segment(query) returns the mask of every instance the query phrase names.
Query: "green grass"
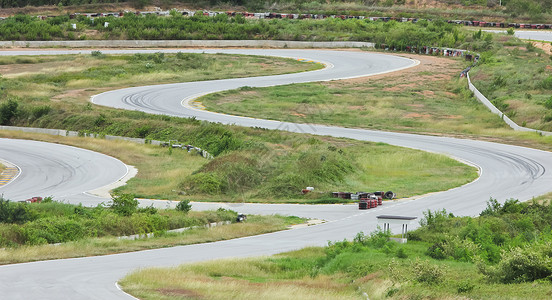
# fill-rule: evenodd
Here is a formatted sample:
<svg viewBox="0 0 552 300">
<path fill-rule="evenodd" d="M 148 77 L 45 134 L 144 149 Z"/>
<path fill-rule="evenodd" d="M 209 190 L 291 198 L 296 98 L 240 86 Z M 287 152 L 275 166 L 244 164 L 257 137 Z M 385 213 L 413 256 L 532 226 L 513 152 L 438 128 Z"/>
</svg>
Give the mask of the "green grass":
<svg viewBox="0 0 552 300">
<path fill-rule="evenodd" d="M 531 46 L 514 38 L 502 37 L 500 47 L 488 55 L 485 63 L 470 73 L 472 81 L 477 88 L 494 104 L 519 125 L 552 132 L 552 91 L 552 73 L 550 69 L 551 55 L 540 49 Z"/>
<path fill-rule="evenodd" d="M 506 127 L 499 118 L 487 111 L 464 90 L 466 82 L 455 78 L 459 71 L 464 68 L 465 63 L 461 61 L 435 57 L 430 60 L 422 56 L 415 56 L 422 61 L 422 66 L 402 72 L 371 78 L 330 82 L 301 84 L 266 88 L 226 91 L 205 96 L 199 99 L 208 109 L 221 112 L 302 123 L 327 124 L 370 129 L 415 132 L 467 134 L 485 134 L 487 129 L 505 129 Z M 431 67 L 423 65 L 430 63 L 437 66 Z"/>
<path fill-rule="evenodd" d="M 510 202 L 500 206 L 492 205 L 477 218 L 463 217 L 453 217 L 444 212 L 434 212 L 423 219 L 421 228 L 411 233 L 407 244 L 399 244 L 388 240 L 388 235 L 378 231 L 368 235 L 360 233 L 352 241 L 332 242 L 326 247 L 312 247 L 268 257 L 214 261 L 183 265 L 169 269 L 159 268 L 139 270 L 128 275 L 119 282 L 124 290 L 142 299 L 174 299 L 183 294 L 202 299 L 222 299 L 223 295 L 231 299 L 248 298 L 249 293 L 261 293 L 266 299 L 292 299 L 296 298 L 315 299 L 365 299 L 363 292 L 371 299 L 546 299 L 550 297 L 552 266 L 550 259 L 550 241 L 552 232 L 549 226 L 551 208 L 547 204 Z M 492 262 L 487 255 L 492 246 L 496 247 L 499 254 L 498 261 Z M 443 246 L 447 255 L 437 258 L 435 250 L 436 245 Z M 532 279 L 538 269 L 543 269 L 539 279 Z M 512 274 L 512 281 L 504 281 Z M 522 250 L 522 255 L 512 254 Z M 489 272 L 493 267 L 498 273 Z M 540 256 L 532 254 L 542 251 Z M 543 263 L 536 263 L 541 258 Z"/>
<path fill-rule="evenodd" d="M 361 293 L 365 291 L 370 299 L 455 299 L 459 297 L 467 297 L 473 299 L 548 299 L 551 286 L 550 282 L 542 282 L 510 284 L 489 283 L 478 271 L 474 264 L 465 262 L 441 261 L 425 257 L 420 260 L 414 257 L 422 256 L 428 245 L 420 242 L 411 242 L 403 246 L 390 244 L 389 250 L 365 248 L 355 251 L 345 251 L 330 259 L 325 248 L 306 248 L 298 251 L 281 254 L 273 257 L 216 261 L 181 266 L 169 269 L 147 269 L 133 272 L 119 282 L 125 291 L 141 299 L 179 299 L 178 295 L 186 294 L 203 299 L 242 299 L 260 292 L 266 299 L 292 299 L 299 295 L 301 299 L 365 299 Z M 443 270 L 444 280 L 437 284 L 418 282 L 415 267 L 419 262 Z M 401 259 L 395 255 L 400 248 L 410 257 Z"/>
</svg>

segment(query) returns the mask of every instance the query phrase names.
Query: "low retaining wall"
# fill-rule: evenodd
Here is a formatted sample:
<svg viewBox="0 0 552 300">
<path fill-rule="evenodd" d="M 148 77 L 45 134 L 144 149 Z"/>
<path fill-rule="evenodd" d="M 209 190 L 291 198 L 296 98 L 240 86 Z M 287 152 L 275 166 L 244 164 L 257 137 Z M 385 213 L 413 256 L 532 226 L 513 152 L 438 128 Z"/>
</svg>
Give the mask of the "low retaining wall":
<svg viewBox="0 0 552 300">
<path fill-rule="evenodd" d="M 58 129 L 34 128 L 28 127 L 6 126 L 0 126 L 0 130 L 18 131 L 23 132 L 36 133 L 52 135 L 68 137 L 78 137 L 101 138 L 107 140 L 122 140 L 140 144 L 148 144 L 160 146 L 163 141 L 155 140 L 151 140 L 140 138 L 135 138 L 119 136 L 104 135 L 100 135 L 91 133 L 84 133 L 75 131 L 71 131 Z M 201 156 L 208 159 L 213 159 L 213 155 L 206 151 L 198 148 L 193 148 L 196 149 Z"/>
<path fill-rule="evenodd" d="M 6 126 L 0 126 L 0 130 L 5 130 L 35 133 L 71 137 L 76 137 L 78 136 L 96 138 L 103 138 L 107 140 L 123 140 L 141 144 L 146 144 L 146 139 L 107 135 L 103 136 L 95 134 L 84 133 L 80 133 L 76 131 L 72 131 L 57 129 L 35 128 L 28 127 Z M 148 143 L 155 145 L 160 145 L 161 142 L 156 140 L 148 140 Z"/>
<path fill-rule="evenodd" d="M 471 81 L 468 72 L 467 77 L 469 90 L 473 92 L 475 97 L 485 106 L 493 113 L 500 116 L 505 123 L 510 126 L 513 130 L 518 131 L 535 132 L 542 135 L 548 136 L 552 136 L 552 132 L 544 131 L 520 126 L 513 121 L 501 111 L 497 108 L 473 85 Z"/>
<path fill-rule="evenodd" d="M 326 42 L 294 41 L 258 40 L 81 40 L 77 41 L 0 41 L 0 47 L 5 48 L 17 47 L 30 48 L 50 48 L 55 47 L 78 48 L 153 48 L 165 47 L 167 48 L 192 47 L 206 47 L 210 48 L 225 47 L 241 47 L 264 48 L 357 48 L 366 47 L 373 48 L 376 44 L 365 42 L 344 41 Z"/>
<path fill-rule="evenodd" d="M 218 222 L 206 224 L 202 226 L 195 226 L 176 229 L 166 231 L 169 233 L 180 233 L 188 230 L 202 228 L 211 228 L 219 226 L 228 225 L 232 223 L 231 221 L 221 221 L 223 222 Z M 123 236 L 117 238 L 119 239 L 128 240 L 132 240 L 155 237 L 155 233 L 148 233 L 146 234 L 138 234 L 127 236 Z"/>
</svg>

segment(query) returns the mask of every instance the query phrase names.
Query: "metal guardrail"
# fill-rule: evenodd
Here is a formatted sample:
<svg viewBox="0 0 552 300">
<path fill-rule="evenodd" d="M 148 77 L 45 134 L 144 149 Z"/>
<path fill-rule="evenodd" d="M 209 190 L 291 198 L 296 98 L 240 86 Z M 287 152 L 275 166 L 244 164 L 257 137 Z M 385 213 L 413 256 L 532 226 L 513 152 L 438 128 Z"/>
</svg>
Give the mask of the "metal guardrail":
<svg viewBox="0 0 552 300">
<path fill-rule="evenodd" d="M 469 72 L 467 73 L 468 85 L 469 90 L 473 92 L 474 96 L 485 106 L 493 113 L 501 117 L 504 122 L 511 127 L 514 131 L 534 132 L 546 136 L 552 136 L 552 132 L 539 130 L 520 126 L 512 120 L 489 101 L 472 83 L 470 79 Z"/>
</svg>

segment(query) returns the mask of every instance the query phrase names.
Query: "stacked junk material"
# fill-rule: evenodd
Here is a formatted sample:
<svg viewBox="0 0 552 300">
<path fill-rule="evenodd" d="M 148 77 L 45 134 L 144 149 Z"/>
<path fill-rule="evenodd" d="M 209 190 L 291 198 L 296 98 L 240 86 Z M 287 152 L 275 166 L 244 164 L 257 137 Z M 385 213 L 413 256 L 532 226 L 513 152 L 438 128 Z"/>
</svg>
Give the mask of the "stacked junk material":
<svg viewBox="0 0 552 300">
<path fill-rule="evenodd" d="M 367 209 L 374 208 L 378 206 L 383 204 L 383 199 L 388 199 L 390 200 L 395 198 L 396 194 L 391 191 L 386 192 L 378 191 L 373 193 L 361 192 L 354 193 L 344 192 L 333 192 L 332 196 L 336 198 L 356 200 L 358 201 L 359 209 Z"/>
</svg>

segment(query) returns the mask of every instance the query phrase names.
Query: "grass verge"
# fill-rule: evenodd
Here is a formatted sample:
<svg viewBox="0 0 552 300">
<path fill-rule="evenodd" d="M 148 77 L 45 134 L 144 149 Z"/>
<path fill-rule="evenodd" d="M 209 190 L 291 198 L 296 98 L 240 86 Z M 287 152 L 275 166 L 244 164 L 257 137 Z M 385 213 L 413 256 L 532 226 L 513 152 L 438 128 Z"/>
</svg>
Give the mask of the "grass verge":
<svg viewBox="0 0 552 300">
<path fill-rule="evenodd" d="M 501 205 L 491 200 L 487 209 L 478 218 L 450 216 L 446 211 L 428 212 L 421 223 L 422 227 L 412 233 L 407 244 L 399 244 L 388 240 L 389 235 L 379 231 L 366 235 L 359 233 L 353 241 L 332 242 L 325 248 L 307 248 L 270 257 L 215 261 L 181 266 L 169 269 L 160 268 L 140 270 L 130 274 L 120 282 L 124 290 L 142 299 L 177 299 L 184 294 L 191 298 L 212 299 L 230 299 L 247 298 L 257 292 L 265 299 L 366 299 L 365 292 L 370 299 L 546 299 L 550 297 L 552 267 L 550 245 L 552 234 L 549 224 L 551 207 L 547 204 L 522 203 L 512 200 Z"/>
</svg>

